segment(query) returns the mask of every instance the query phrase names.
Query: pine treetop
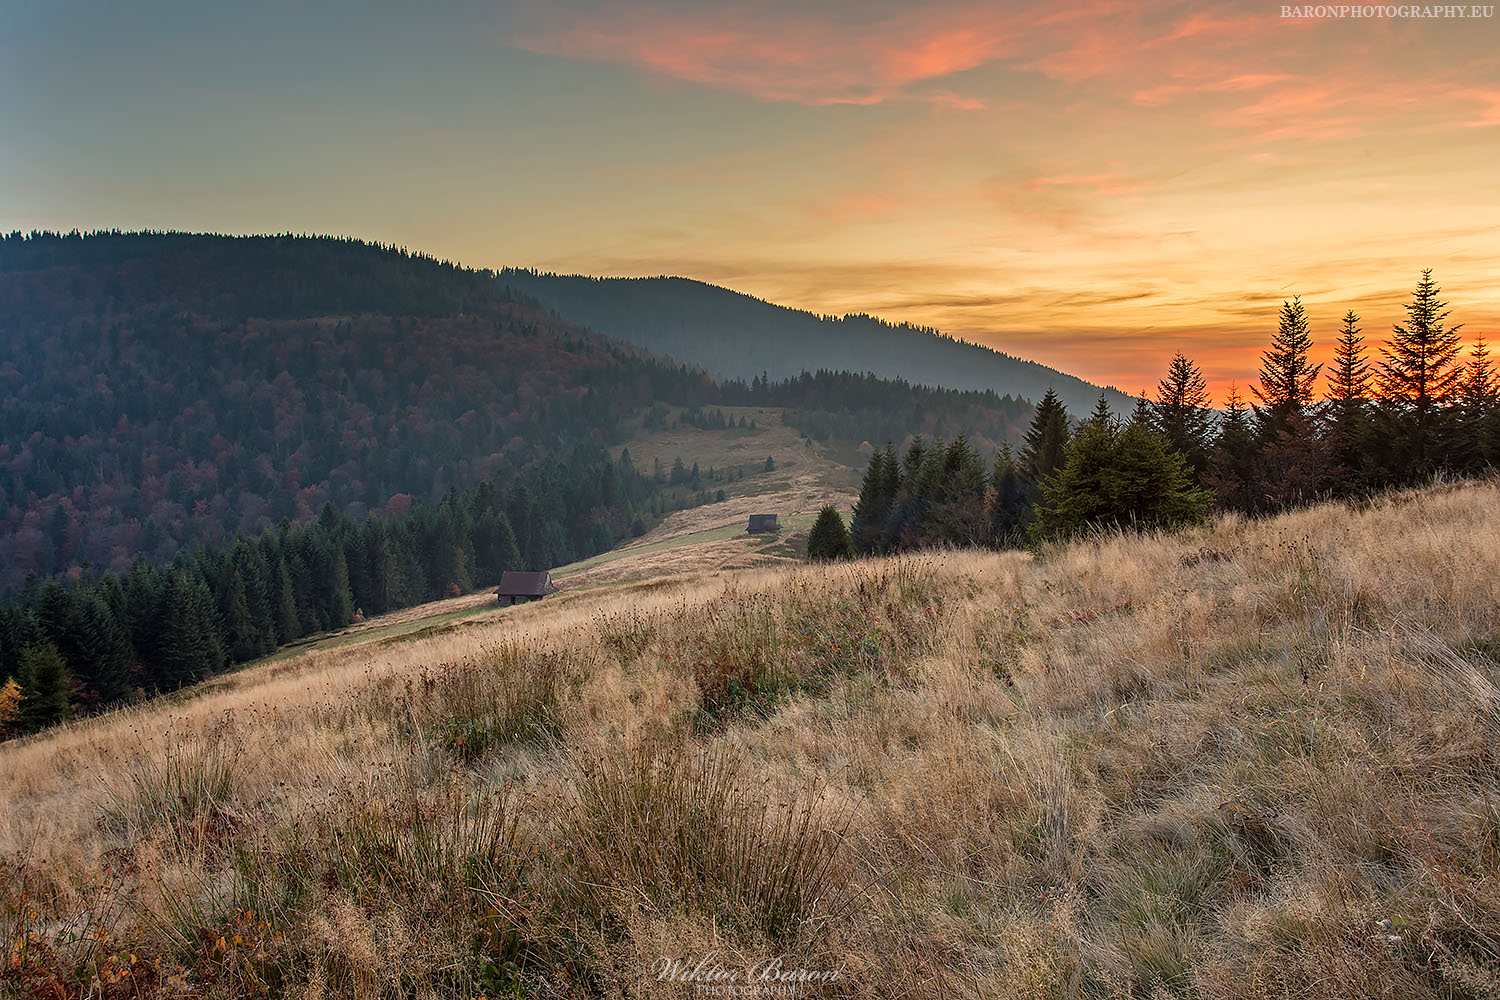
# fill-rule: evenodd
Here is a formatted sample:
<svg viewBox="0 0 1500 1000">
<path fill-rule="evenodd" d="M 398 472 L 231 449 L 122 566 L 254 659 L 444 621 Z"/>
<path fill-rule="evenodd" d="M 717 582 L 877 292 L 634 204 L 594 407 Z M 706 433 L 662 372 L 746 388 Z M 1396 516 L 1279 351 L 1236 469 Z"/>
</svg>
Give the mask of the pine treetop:
<svg viewBox="0 0 1500 1000">
<path fill-rule="evenodd" d="M 1262 405 L 1254 408 L 1264 436 L 1272 436 L 1283 427 L 1291 415 L 1303 413 L 1313 400 L 1313 388 L 1322 366 L 1309 363 L 1309 355 L 1312 345 L 1309 320 L 1298 296 L 1282 304 L 1278 319 L 1278 327 L 1270 346 L 1263 354 L 1257 385 L 1251 387 L 1251 392 Z"/>
<path fill-rule="evenodd" d="M 1445 328 L 1444 322 L 1450 314 L 1447 303 L 1439 298 L 1441 290 L 1428 269 L 1423 271 L 1410 302 L 1406 303 L 1407 322 L 1393 325 L 1393 336 L 1382 350 L 1385 360 L 1381 365 L 1380 383 L 1383 396 L 1391 402 L 1424 410 L 1445 404 L 1451 400 L 1459 384 L 1463 367 L 1457 362 L 1461 346 L 1458 334 L 1463 324 Z"/>
<path fill-rule="evenodd" d="M 1351 309 L 1343 317 L 1333 361 L 1329 371 L 1326 398 L 1333 402 L 1348 402 L 1368 399 L 1374 378 L 1359 324 L 1360 317 Z"/>
</svg>

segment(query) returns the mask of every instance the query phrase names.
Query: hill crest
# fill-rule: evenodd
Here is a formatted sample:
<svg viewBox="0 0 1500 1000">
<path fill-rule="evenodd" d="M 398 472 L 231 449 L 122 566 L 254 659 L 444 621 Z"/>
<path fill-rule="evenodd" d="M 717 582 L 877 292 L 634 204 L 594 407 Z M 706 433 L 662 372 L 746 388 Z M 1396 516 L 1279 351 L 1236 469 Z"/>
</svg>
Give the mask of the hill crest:
<svg viewBox="0 0 1500 1000">
<path fill-rule="evenodd" d="M 677 276 L 614 278 L 556 274 L 525 269 L 503 269 L 497 275 L 508 288 L 531 298 L 562 319 L 729 378 L 784 378 L 819 369 L 870 372 L 881 378 L 902 378 L 910 383 L 954 389 L 983 390 L 1035 400 L 1053 387 L 1075 415 L 1090 411 L 1103 391 L 1118 412 L 1128 412 L 1134 399 L 1112 387 L 1101 387 L 1058 370 L 922 326 L 889 322 L 861 312 L 832 316 L 786 306 L 692 278 Z"/>
</svg>

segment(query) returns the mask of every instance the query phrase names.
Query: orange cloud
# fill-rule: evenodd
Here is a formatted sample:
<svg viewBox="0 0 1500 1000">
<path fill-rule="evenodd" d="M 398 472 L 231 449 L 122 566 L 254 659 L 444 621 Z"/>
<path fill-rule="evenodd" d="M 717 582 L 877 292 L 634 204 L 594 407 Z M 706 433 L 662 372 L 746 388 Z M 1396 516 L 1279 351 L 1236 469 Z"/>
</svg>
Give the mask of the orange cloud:
<svg viewBox="0 0 1500 1000">
<path fill-rule="evenodd" d="M 1178 2 L 1135 4 L 1106 0 L 1066 0 L 1046 10 L 968 0 L 899 6 L 877 0 L 811 11 L 770 0 L 761 4 L 604 3 L 584 10 L 553 0 L 533 0 L 504 35 L 509 45 L 547 55 L 636 67 L 669 78 L 725 89 L 773 102 L 867 106 L 907 99 L 955 110 L 981 111 L 996 103 L 974 80 L 933 90 L 929 86 L 986 66 L 1038 74 L 1066 86 L 1096 85 L 1106 99 L 1149 110 L 1197 96 L 1213 97 L 1200 122 L 1263 142 L 1374 130 L 1381 117 L 1406 112 L 1420 99 L 1436 121 L 1473 127 L 1500 125 L 1500 92 L 1481 86 L 1451 84 L 1423 93 L 1421 70 L 1402 57 L 1412 42 L 1402 34 L 1423 29 L 1372 21 L 1321 22 L 1280 18 L 1272 5 L 1210 6 Z"/>
<path fill-rule="evenodd" d="M 507 43 L 529 51 L 571 58 L 635 66 L 677 79 L 721 87 L 767 100 L 821 105 L 878 103 L 894 99 L 916 99 L 965 110 L 984 106 L 981 98 L 947 92 L 924 96 L 908 87 L 978 67 L 1010 53 L 1016 28 L 1010 19 L 972 6 L 933 18 L 930 11 L 897 11 L 863 26 L 838 19 L 757 9 L 698 6 L 675 10 L 653 4 L 628 4 L 582 15 L 552 5 L 533 14 L 529 24 L 508 34 Z"/>
</svg>

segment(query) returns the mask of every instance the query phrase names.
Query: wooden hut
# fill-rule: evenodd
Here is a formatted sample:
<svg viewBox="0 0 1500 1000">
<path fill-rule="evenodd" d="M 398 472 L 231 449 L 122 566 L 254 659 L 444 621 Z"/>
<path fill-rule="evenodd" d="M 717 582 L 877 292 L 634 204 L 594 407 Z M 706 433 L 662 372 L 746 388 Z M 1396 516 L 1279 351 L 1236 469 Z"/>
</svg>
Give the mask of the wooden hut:
<svg viewBox="0 0 1500 1000">
<path fill-rule="evenodd" d="M 498 602 L 502 605 L 513 605 L 538 600 L 558 589 L 552 584 L 549 572 L 504 571 L 497 592 Z"/>
<path fill-rule="evenodd" d="M 753 514 L 749 516 L 747 534 L 775 533 L 780 531 L 780 527 L 777 514 Z"/>
</svg>

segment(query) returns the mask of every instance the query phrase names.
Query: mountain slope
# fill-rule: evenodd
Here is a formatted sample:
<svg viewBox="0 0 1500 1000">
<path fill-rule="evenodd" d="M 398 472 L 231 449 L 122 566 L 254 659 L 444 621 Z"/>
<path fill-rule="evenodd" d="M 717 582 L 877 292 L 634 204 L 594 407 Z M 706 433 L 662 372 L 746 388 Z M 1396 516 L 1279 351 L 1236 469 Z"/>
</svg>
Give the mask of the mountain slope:
<svg viewBox="0 0 1500 1000">
<path fill-rule="evenodd" d="M 0 989 L 40 996 L 87 995 L 87 975 L 127 968 L 139 989 L 94 995 L 244 997 L 273 982 L 277 995 L 685 997 L 692 987 L 641 974 L 664 955 L 744 971 L 747 966 L 840 970 L 838 981 L 805 997 L 911 997 L 1475 998 L 1500 995 L 1500 714 L 1496 711 L 1500 483 L 1489 482 L 1313 508 L 1262 520 L 1230 518 L 1180 536 L 1104 535 L 1034 555 L 969 552 L 676 577 L 571 594 L 420 633 L 253 667 L 187 696 L 0 746 L 0 914 L 17 945 L 0 971 Z"/>
<path fill-rule="evenodd" d="M 139 553 L 160 563 L 187 546 L 258 532 L 285 519 L 304 522 L 328 503 L 353 515 L 437 499 L 452 485 L 512 481 L 521 471 L 608 443 L 620 424 L 661 396 L 714 401 L 716 391 L 707 376 L 650 358 L 634 347 L 571 327 L 497 285 L 491 276 L 370 244 L 321 238 L 235 238 L 178 234 L 101 234 L 0 238 L 0 590 L 32 571 L 48 574 L 85 561 L 119 572 Z M 559 521 L 571 488 L 564 475 L 555 492 Z"/>
<path fill-rule="evenodd" d="M 594 278 L 509 269 L 499 272 L 503 283 L 532 297 L 565 319 L 731 378 L 751 379 L 763 373 L 776 380 L 821 368 L 862 372 L 947 388 L 987 390 L 1036 400 L 1053 386 L 1073 413 L 1082 415 L 1094 407 L 1101 387 L 1042 365 L 911 325 L 894 325 L 866 315 L 828 317 L 780 306 L 720 287 L 681 277 L 631 278 Z M 1106 390 L 1115 409 L 1125 413 L 1134 401 L 1116 390 Z"/>
</svg>

